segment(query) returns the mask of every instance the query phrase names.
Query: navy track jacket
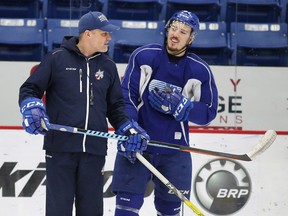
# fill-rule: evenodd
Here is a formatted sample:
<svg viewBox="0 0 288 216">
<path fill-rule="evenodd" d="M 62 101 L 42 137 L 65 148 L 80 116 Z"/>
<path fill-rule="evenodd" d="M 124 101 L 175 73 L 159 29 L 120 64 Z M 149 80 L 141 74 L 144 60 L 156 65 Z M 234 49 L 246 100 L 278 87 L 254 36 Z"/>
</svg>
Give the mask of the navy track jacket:
<svg viewBox="0 0 288 216">
<path fill-rule="evenodd" d="M 51 123 L 106 132 L 108 131 L 107 117 L 112 126 L 116 129 L 128 119 L 125 113 L 125 104 L 121 90 L 119 75 L 115 64 L 106 54 L 100 53 L 96 53 L 90 58 L 83 56 L 76 45 L 78 41 L 78 37 L 65 37 L 60 48 L 58 48 L 47 54 L 35 71 L 24 83 L 20 88 L 19 99 L 19 106 L 25 98 L 32 97 L 41 98 L 46 91 L 46 108 L 47 114 Z M 44 149 L 51 151 L 66 152 L 86 152 L 98 155 L 106 155 L 107 151 L 107 139 L 83 135 L 79 134 L 75 134 L 50 130 L 44 138 Z"/>
</svg>

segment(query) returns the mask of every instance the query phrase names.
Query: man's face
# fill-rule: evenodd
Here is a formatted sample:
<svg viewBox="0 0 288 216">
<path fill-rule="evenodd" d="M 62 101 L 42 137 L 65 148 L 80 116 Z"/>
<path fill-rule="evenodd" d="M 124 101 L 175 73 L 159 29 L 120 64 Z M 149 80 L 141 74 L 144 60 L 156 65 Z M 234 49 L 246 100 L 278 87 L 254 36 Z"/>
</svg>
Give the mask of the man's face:
<svg viewBox="0 0 288 216">
<path fill-rule="evenodd" d="M 90 31 L 91 33 L 90 40 L 89 38 L 90 44 L 90 46 L 93 47 L 94 52 L 107 52 L 108 48 L 109 41 L 111 40 L 111 36 L 109 32 L 104 31 L 98 29 Z"/>
<path fill-rule="evenodd" d="M 169 54 L 176 55 L 188 45 L 191 44 L 192 41 L 191 36 L 191 31 L 192 31 L 191 27 L 186 24 L 183 23 L 178 21 L 173 21 L 170 25 L 168 29 L 167 42 L 167 50 Z"/>
</svg>

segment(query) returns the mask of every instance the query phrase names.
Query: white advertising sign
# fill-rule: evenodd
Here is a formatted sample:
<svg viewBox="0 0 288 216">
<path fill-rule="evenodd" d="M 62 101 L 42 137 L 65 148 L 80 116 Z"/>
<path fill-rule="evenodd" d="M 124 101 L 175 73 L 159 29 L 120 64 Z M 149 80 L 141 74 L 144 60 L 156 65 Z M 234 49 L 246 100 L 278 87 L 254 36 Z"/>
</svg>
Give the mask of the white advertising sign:
<svg viewBox="0 0 288 216">
<path fill-rule="evenodd" d="M 228 215 L 241 216 L 245 215 L 256 216 L 286 215 L 288 203 L 288 174 L 285 172 L 288 160 L 288 136 L 280 135 L 269 149 L 253 161 L 248 162 L 192 153 L 193 163 L 193 178 L 192 182 L 193 188 L 192 195 L 190 200 L 207 215 Z M 0 215 L 11 216 L 45 216 L 45 171 L 44 152 L 42 148 L 42 136 L 32 136 L 21 130 L 0 130 Z M 259 140 L 262 135 L 250 134 L 195 133 L 190 135 L 191 147 L 227 152 L 237 154 L 246 154 Z M 109 141 L 109 150 L 105 169 L 106 181 L 104 187 L 105 216 L 114 216 L 115 198 L 110 191 L 110 186 L 113 175 L 113 167 L 116 151 L 116 141 Z M 143 207 L 140 212 L 140 216 L 148 216 L 155 215 L 153 203 L 153 188 L 149 187 Z M 184 204 L 180 215 L 193 216 L 193 212 Z"/>
<path fill-rule="evenodd" d="M 211 66 L 217 85 L 219 93 L 219 99 L 218 116 L 209 127 L 211 128 L 224 129 L 261 130 L 273 129 L 283 131 L 287 131 L 287 126 L 286 119 L 288 119 L 288 87 L 287 83 L 288 77 L 287 68 L 283 67 L 244 67 L 222 66 Z M 19 111 L 18 100 L 19 88 L 29 75 L 32 68 L 39 63 L 36 62 L 0 62 L 0 66 L 3 72 L 1 75 L 1 85 L 0 98 L 2 99 L 0 117 L 0 126 L 17 126 L 21 125 L 21 116 Z M 126 64 L 117 64 L 119 75 L 123 76 L 125 70 Z"/>
</svg>

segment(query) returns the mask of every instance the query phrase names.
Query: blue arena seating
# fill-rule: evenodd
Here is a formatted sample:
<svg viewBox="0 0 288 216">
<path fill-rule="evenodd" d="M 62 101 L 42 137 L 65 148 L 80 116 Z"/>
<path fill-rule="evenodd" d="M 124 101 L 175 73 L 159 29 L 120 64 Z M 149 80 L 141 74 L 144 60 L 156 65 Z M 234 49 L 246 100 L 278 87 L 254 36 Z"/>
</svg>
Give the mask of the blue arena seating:
<svg viewBox="0 0 288 216">
<path fill-rule="evenodd" d="M 279 0 L 256 0 L 258 1 L 252 0 L 221 0 L 225 2 L 223 2 L 223 10 L 221 14 L 224 16 L 223 20 L 225 20 L 228 26 L 231 22 L 260 23 L 274 23 L 279 21 L 281 13 L 281 8 Z"/>
<path fill-rule="evenodd" d="M 44 0 L 43 9 L 44 13 L 44 17 L 50 18 L 61 19 L 79 19 L 81 16 L 90 11 L 102 11 L 104 2 L 108 1 L 106 0 Z"/>
<path fill-rule="evenodd" d="M 113 58 L 115 62 L 120 63 L 127 63 L 132 52 L 138 47 L 151 43 L 158 43 L 162 44 L 164 41 L 164 33 L 163 35 L 165 25 L 164 21 L 135 21 L 110 20 L 113 24 L 122 28 L 118 31 L 116 31 L 111 34 L 112 39 L 110 42 L 110 46 L 108 54 Z"/>
<path fill-rule="evenodd" d="M 195 0 L 191 1 L 183 0 L 167 0 L 166 11 L 166 22 L 176 11 L 181 10 L 187 10 L 196 14 L 199 18 L 200 22 L 216 22 L 220 21 L 221 17 L 221 5 L 220 0 Z"/>
<path fill-rule="evenodd" d="M 41 18 L 42 14 L 42 1 L 40 0 L 0 0 L 0 17 L 3 18 Z"/>
<path fill-rule="evenodd" d="M 44 20 L 42 19 L 0 19 L 0 30 L 1 34 L 0 39 L 0 60 L 13 61 L 39 61 L 43 57 L 44 51 Z"/>
<path fill-rule="evenodd" d="M 281 22 L 283 22 L 288 23 L 288 13 L 287 15 L 288 11 L 288 0 L 280 0 L 281 10 Z"/>
<path fill-rule="evenodd" d="M 122 26 L 120 31 L 113 32 L 108 53 L 117 63 L 127 63 L 130 55 L 137 47 L 150 43 L 163 43 L 165 34 L 164 26 L 173 13 L 179 10 L 188 10 L 197 14 L 200 19 L 200 30 L 196 39 L 188 49 L 202 58 L 211 65 L 237 65 L 285 66 L 288 64 L 287 51 L 288 0 L 188 0 L 57 0 L 0 0 L 0 60 L 39 61 L 47 51 L 60 46 L 64 36 L 78 35 L 78 22 L 80 17 L 89 11 L 101 11 L 116 25 Z M 21 37 L 18 36 L 21 31 Z"/>
<path fill-rule="evenodd" d="M 60 47 L 60 45 L 62 42 L 64 36 L 78 36 L 78 24 L 79 20 L 75 20 L 55 19 L 48 19 L 47 22 L 47 50 L 50 51 L 55 48 Z"/>
<path fill-rule="evenodd" d="M 287 28 L 287 23 L 277 23 L 273 24 L 269 23 L 265 24 L 254 23 L 231 23 L 231 44 L 233 49 L 232 60 L 232 64 L 238 65 L 251 66 L 288 66 L 288 51 Z"/>
<path fill-rule="evenodd" d="M 200 29 L 197 34 L 195 39 L 188 50 L 196 54 L 204 60 L 211 65 L 227 65 L 230 63 L 230 59 L 232 52 L 229 46 L 228 40 L 228 36 L 226 30 L 226 22 L 207 22 L 203 23 L 200 23 Z"/>
<path fill-rule="evenodd" d="M 164 4 L 166 0 L 108 0 L 107 4 L 104 4 L 104 7 L 103 12 L 107 15 L 108 19 L 131 20 L 139 20 L 150 21 L 152 20 L 157 21 L 164 20 L 165 18 L 165 7 L 163 7 Z"/>
</svg>

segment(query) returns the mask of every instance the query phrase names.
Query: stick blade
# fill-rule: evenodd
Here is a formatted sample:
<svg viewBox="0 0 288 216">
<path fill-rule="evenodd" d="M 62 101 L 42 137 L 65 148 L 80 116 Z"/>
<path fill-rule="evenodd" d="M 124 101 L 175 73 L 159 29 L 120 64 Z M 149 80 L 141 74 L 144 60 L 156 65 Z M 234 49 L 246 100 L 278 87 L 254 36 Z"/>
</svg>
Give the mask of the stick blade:
<svg viewBox="0 0 288 216">
<path fill-rule="evenodd" d="M 266 132 L 260 140 L 258 144 L 247 154 L 251 159 L 251 160 L 255 159 L 255 157 L 259 155 L 265 151 L 272 145 L 275 140 L 277 136 L 277 134 L 275 130 L 269 129 L 271 130 L 266 131 Z"/>
</svg>

